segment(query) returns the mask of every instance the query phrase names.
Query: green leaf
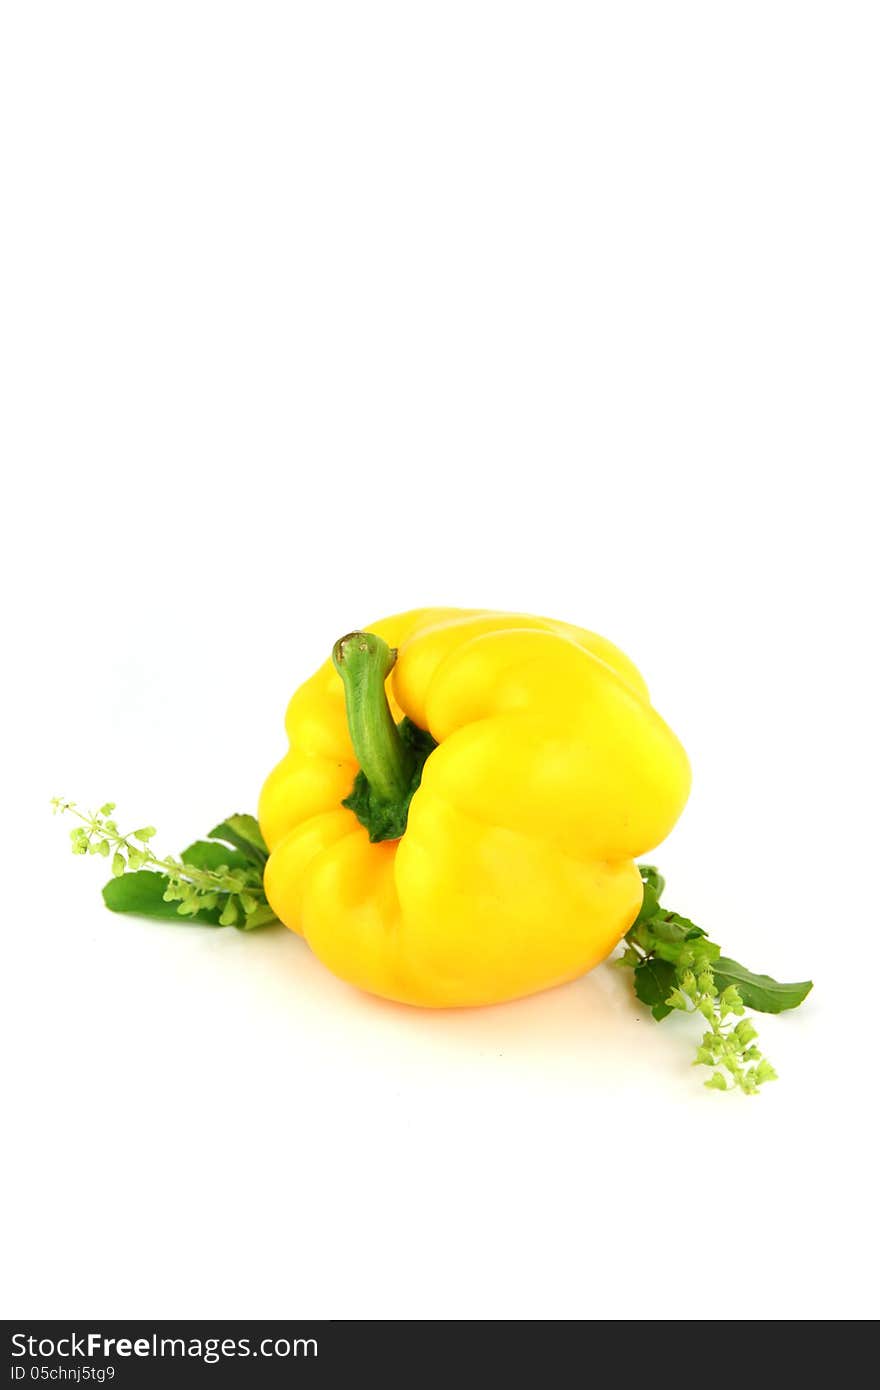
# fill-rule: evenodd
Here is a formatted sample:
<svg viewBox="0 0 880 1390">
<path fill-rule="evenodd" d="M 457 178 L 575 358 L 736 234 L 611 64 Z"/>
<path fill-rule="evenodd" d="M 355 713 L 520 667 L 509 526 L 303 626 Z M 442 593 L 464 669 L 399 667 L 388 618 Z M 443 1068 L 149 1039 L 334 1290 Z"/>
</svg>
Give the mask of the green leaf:
<svg viewBox="0 0 880 1390">
<path fill-rule="evenodd" d="M 691 941 L 708 937 L 706 931 L 689 919 L 678 913 L 671 911 L 666 911 L 661 914 L 661 920 L 668 929 L 677 931 L 684 932 L 684 939 Z"/>
<path fill-rule="evenodd" d="M 649 1006 L 655 1019 L 660 1021 L 671 1013 L 672 1009 L 666 1002 L 676 984 L 676 970 L 672 964 L 658 959 L 648 959 L 640 964 L 634 971 L 634 984 L 636 994 L 639 1000 Z"/>
<path fill-rule="evenodd" d="M 240 851 L 252 862 L 262 868 L 268 857 L 269 851 L 261 833 L 256 818 L 250 815 L 240 813 L 231 816 L 209 832 L 209 839 L 223 841 Z"/>
<path fill-rule="evenodd" d="M 665 885 L 665 879 L 655 866 L 641 863 L 638 867 L 640 875 L 645 886 L 649 885 L 656 891 L 657 897 L 661 896 Z"/>
<path fill-rule="evenodd" d="M 643 884 L 643 901 L 636 921 L 641 922 L 646 921 L 653 917 L 658 910 L 660 897 L 665 886 L 665 879 L 653 865 L 638 865 Z"/>
<path fill-rule="evenodd" d="M 252 861 L 241 851 L 215 841 L 196 841 L 181 853 L 181 860 L 192 867 L 215 871 L 225 864 L 230 869 L 248 869 L 252 867 Z"/>
<path fill-rule="evenodd" d="M 722 990 L 734 986 L 744 1004 L 755 1011 L 774 1014 L 798 1007 L 813 988 L 812 981 L 789 983 L 780 983 L 768 975 L 754 974 L 734 960 L 720 956 L 713 964 L 713 971 L 717 985 Z"/>
<path fill-rule="evenodd" d="M 688 940 L 671 942 L 655 939 L 651 929 L 654 924 L 648 923 L 648 948 L 662 959 L 677 963 L 681 963 L 683 967 L 694 964 L 697 955 L 707 962 L 711 962 L 720 955 L 720 947 L 704 939 L 700 939 L 698 950 L 696 952 Z"/>
<path fill-rule="evenodd" d="M 172 920 L 180 924 L 183 920 L 215 926 L 219 923 L 220 913 L 218 909 L 201 910 L 185 919 L 178 915 L 177 903 L 165 901 L 164 894 L 170 883 L 166 875 L 146 870 L 131 873 L 125 873 L 118 877 L 111 878 L 102 891 L 105 903 L 111 911 Z"/>
<path fill-rule="evenodd" d="M 705 937 L 705 932 L 688 919 L 676 913 L 663 911 L 652 917 L 648 923 L 651 933 L 659 940 L 671 943 L 682 942 Z"/>
</svg>

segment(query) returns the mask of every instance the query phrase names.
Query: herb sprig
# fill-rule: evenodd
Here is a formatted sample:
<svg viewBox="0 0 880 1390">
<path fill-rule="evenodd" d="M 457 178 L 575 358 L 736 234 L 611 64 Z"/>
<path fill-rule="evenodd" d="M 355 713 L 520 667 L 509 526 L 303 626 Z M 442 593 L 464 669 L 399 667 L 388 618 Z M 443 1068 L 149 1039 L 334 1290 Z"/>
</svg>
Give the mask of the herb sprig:
<svg viewBox="0 0 880 1390">
<path fill-rule="evenodd" d="M 254 816 L 238 814 L 226 818 L 203 840 L 196 841 L 178 856 L 157 856 L 149 846 L 157 830 L 149 825 L 123 833 L 113 817 L 115 803 L 107 802 L 96 812 L 80 810 L 75 802 L 55 797 L 52 802 L 53 812 L 71 814 L 81 823 L 71 830 L 71 845 L 74 855 L 92 854 L 111 859 L 112 877 L 103 890 L 104 901 L 111 910 L 168 919 L 183 919 L 215 926 L 233 926 L 249 931 L 278 921 L 268 903 L 263 886 L 263 871 L 269 853 Z"/>
<path fill-rule="evenodd" d="M 687 918 L 662 906 L 660 900 L 666 882 L 654 866 L 639 865 L 643 886 L 643 902 L 638 916 L 625 938 L 625 951 L 618 964 L 634 968 L 634 987 L 638 999 L 650 1007 L 654 1018 L 660 1022 L 674 1011 L 698 1015 L 707 1025 L 696 1051 L 695 1064 L 712 1068 L 712 1075 L 704 1084 L 711 1089 L 756 1094 L 765 1082 L 777 1079 L 777 1073 L 756 1044 L 758 1032 L 745 1013 L 747 1007 L 759 1012 L 778 1013 L 799 1006 L 813 987 L 810 981 L 782 984 L 765 975 L 757 975 L 721 953 L 721 947 L 709 940 L 705 931 Z"/>
</svg>

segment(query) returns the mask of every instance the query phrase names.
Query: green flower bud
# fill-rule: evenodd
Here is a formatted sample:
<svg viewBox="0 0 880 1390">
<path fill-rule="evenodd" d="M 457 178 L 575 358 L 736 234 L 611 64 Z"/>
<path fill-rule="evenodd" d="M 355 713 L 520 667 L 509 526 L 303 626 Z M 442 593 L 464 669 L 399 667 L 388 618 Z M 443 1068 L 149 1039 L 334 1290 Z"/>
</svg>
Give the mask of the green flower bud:
<svg viewBox="0 0 880 1390">
<path fill-rule="evenodd" d="M 729 1089 L 723 1075 L 719 1072 L 715 1072 L 712 1077 L 707 1080 L 704 1084 L 707 1088 L 725 1091 Z"/>
<path fill-rule="evenodd" d="M 665 1001 L 667 1006 L 680 1011 L 688 1011 L 688 1002 L 686 996 L 678 989 L 674 989 Z"/>
<path fill-rule="evenodd" d="M 156 827 L 148 826 L 134 831 L 134 837 L 140 841 L 146 843 L 157 834 Z"/>
<path fill-rule="evenodd" d="M 687 995 L 690 999 L 694 999 L 697 992 L 697 984 L 695 976 L 691 970 L 685 970 L 680 978 L 680 987 L 683 993 Z"/>
<path fill-rule="evenodd" d="M 113 811 L 115 809 L 116 803 L 108 802 L 100 807 L 100 814 L 104 816 L 110 815 Z"/>
<path fill-rule="evenodd" d="M 767 1059 L 762 1059 L 756 1069 L 756 1080 L 759 1085 L 765 1082 L 778 1079 L 777 1073 Z"/>
<path fill-rule="evenodd" d="M 758 1036 L 758 1032 L 749 1018 L 744 1018 L 733 1030 L 742 1045 L 746 1045 L 754 1040 Z"/>
<path fill-rule="evenodd" d="M 219 918 L 220 925 L 225 926 L 233 926 L 237 924 L 238 918 L 238 910 L 234 897 L 230 895 Z"/>
<path fill-rule="evenodd" d="M 119 877 L 125 872 L 125 861 L 123 855 L 118 851 L 114 853 L 112 863 L 112 873 L 114 877 Z"/>
</svg>

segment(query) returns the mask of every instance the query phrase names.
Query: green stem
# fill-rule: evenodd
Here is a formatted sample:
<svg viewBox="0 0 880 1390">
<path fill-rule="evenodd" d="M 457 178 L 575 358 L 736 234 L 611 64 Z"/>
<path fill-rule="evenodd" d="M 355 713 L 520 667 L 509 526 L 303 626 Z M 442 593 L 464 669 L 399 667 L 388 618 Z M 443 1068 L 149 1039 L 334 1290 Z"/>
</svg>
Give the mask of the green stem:
<svg viewBox="0 0 880 1390">
<path fill-rule="evenodd" d="M 403 740 L 393 718 L 385 690 L 385 682 L 396 661 L 397 653 L 375 634 L 355 631 L 339 639 L 333 650 L 333 662 L 344 684 L 347 719 L 355 756 L 374 796 L 381 801 L 391 803 L 403 802 L 411 790 L 417 764 L 413 750 Z"/>
</svg>

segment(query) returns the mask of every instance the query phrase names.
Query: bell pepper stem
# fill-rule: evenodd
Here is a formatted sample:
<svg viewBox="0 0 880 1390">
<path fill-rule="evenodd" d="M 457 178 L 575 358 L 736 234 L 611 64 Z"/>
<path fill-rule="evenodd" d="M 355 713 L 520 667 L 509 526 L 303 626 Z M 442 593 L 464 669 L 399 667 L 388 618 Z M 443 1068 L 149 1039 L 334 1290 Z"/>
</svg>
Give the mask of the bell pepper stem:
<svg viewBox="0 0 880 1390">
<path fill-rule="evenodd" d="M 333 649 L 333 663 L 343 682 L 348 726 L 356 759 L 374 795 L 381 800 L 391 803 L 404 799 L 410 791 L 416 768 L 416 758 L 412 750 L 403 740 L 393 718 L 385 690 L 385 682 L 396 661 L 397 652 L 375 634 L 355 630 L 338 640 Z"/>
</svg>

